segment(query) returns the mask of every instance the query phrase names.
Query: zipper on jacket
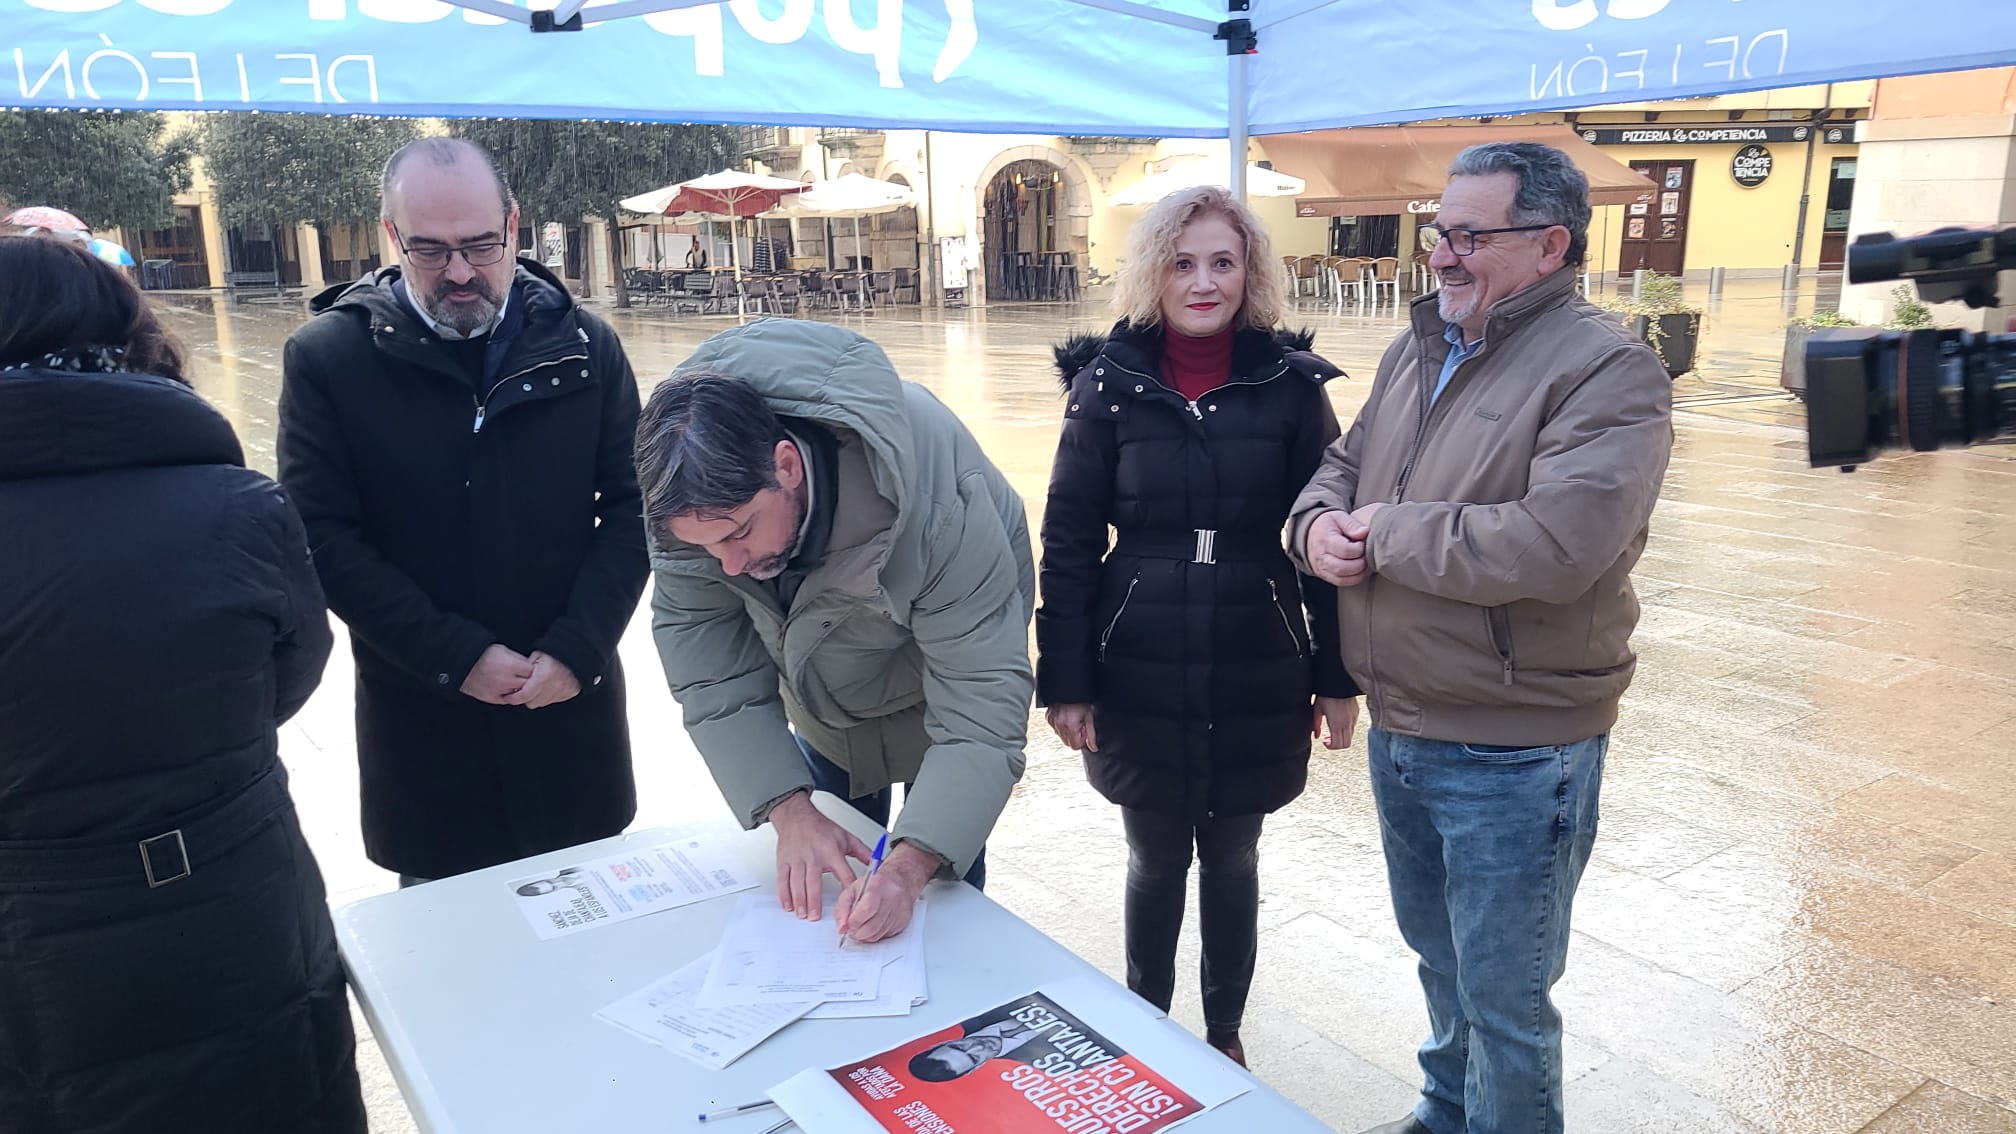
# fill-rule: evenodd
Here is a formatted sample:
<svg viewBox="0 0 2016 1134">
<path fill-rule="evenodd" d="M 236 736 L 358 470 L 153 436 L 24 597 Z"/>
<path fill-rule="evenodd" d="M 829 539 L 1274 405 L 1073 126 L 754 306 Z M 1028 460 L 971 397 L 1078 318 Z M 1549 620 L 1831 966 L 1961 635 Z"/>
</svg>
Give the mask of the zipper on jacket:
<svg viewBox="0 0 2016 1134">
<path fill-rule="evenodd" d="M 1184 399 L 1181 393 L 1171 388 L 1156 375 L 1145 374 L 1110 359 L 1106 361 L 1117 370 L 1144 380 L 1171 394 L 1181 401 L 1197 421 L 1202 422 L 1204 418 L 1200 405 L 1200 399 Z M 1229 381 L 1206 392 L 1205 396 L 1218 391 L 1238 386 L 1261 386 L 1278 379 L 1288 373 L 1291 368 L 1283 364 L 1273 373 L 1259 380 Z"/>
<path fill-rule="evenodd" d="M 1206 392 L 1205 396 L 1230 388 L 1242 386 L 1258 386 L 1265 385 L 1284 376 L 1290 369 L 1284 365 L 1274 373 L 1265 378 L 1251 381 L 1228 381 Z M 1204 419 L 1199 407 L 1201 399 L 1188 401 L 1188 408 L 1200 422 Z"/>
<path fill-rule="evenodd" d="M 1487 628 L 1493 648 L 1501 662 L 1504 686 L 1513 685 L 1514 665 L 1514 655 L 1508 614 L 1503 606 L 1485 608 Z"/>
<path fill-rule="evenodd" d="M 1104 660 L 1108 642 L 1131 599 L 1132 594 L 1139 581 L 1138 573 L 1131 580 L 1120 605 L 1102 633 L 1097 656 L 1100 661 Z"/>
<path fill-rule="evenodd" d="M 1426 434 L 1439 399 L 1427 381 L 1427 355 L 1423 352 L 1417 362 L 1417 369 L 1423 380 L 1420 385 L 1422 392 L 1415 437 L 1408 459 L 1396 481 L 1394 503 L 1403 500 L 1406 487 L 1419 458 Z M 1483 353 L 1481 345 L 1478 352 L 1460 362 L 1450 377 L 1450 386 L 1454 385 L 1457 375 L 1468 365 Z"/>
<path fill-rule="evenodd" d="M 1417 359 L 1417 374 L 1421 378 L 1416 433 L 1406 461 L 1396 481 L 1393 500 L 1397 503 L 1404 499 L 1405 490 L 1419 456 L 1423 444 L 1434 400 L 1432 392 L 1426 383 L 1426 356 L 1424 351 Z"/>
<path fill-rule="evenodd" d="M 1296 652 L 1298 657 L 1302 656 L 1303 651 L 1301 640 L 1295 633 L 1286 609 L 1282 604 L 1276 582 L 1271 578 L 1267 580 L 1273 606 L 1278 614 Z"/>
<path fill-rule="evenodd" d="M 486 419 L 488 402 L 501 387 L 509 382 L 538 370 L 568 362 L 588 362 L 590 357 L 585 353 L 579 353 L 560 356 L 542 361 L 509 374 L 501 378 L 489 388 L 480 400 L 475 401 L 476 410 L 472 433 L 480 433 Z"/>
</svg>

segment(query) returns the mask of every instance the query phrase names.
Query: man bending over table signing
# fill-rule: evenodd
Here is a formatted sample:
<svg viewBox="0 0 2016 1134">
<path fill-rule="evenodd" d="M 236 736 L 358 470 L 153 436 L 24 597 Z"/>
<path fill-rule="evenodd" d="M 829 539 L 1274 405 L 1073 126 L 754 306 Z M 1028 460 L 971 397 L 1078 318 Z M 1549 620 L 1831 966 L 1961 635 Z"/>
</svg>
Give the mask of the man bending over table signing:
<svg viewBox="0 0 2016 1134">
<path fill-rule="evenodd" d="M 1023 504 L 959 419 L 924 388 L 902 380 L 878 346 L 845 328 L 793 320 L 763 320 L 714 336 L 653 393 L 639 423 L 636 461 L 653 548 L 653 634 L 687 729 L 738 820 L 775 827 L 779 899 L 804 919 L 820 917 L 825 874 L 845 882 L 834 914 L 844 935 L 871 942 L 903 931 L 924 885 L 936 876 L 984 884 L 984 843 L 1021 772 L 1033 677 L 1026 644 L 1036 585 Z M 886 828 L 893 783 L 907 786 L 883 868 L 862 887 L 847 860 L 869 861 L 867 846 L 812 807 L 812 790 L 831 791 Z"/>
</svg>

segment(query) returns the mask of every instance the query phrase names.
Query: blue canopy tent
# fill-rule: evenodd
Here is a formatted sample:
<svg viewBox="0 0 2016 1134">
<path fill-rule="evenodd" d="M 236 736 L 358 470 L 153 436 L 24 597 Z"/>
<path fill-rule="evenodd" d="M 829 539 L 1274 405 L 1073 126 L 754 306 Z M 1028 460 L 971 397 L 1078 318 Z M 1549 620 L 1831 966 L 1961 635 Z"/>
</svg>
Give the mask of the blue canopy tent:
<svg viewBox="0 0 2016 1134">
<path fill-rule="evenodd" d="M 1780 86 L 2016 63 L 2016 4 L 2006 0 L 1931 0 L 1909 5 L 1807 0 L 1498 0 L 1492 3 L 1397 3 L 1392 0 L 1229 0 L 1141 0 L 325 0 L 0 0 L 8 36 L 0 68 L 0 106 L 99 109 L 261 110 L 455 117 L 550 117 L 1232 139 L 1261 134 L 1715 94 Z"/>
<path fill-rule="evenodd" d="M 1235 154 L 1257 135 L 1641 101 L 2016 63 L 2016 1 L 1930 0 L 1908 6 L 1816 0 L 1505 0 L 1427 5 L 1378 0 L 580 0 L 3 0 L 14 74 L 0 74 L 0 107 L 84 109 L 248 110 L 453 117 L 535 117 L 1159 137 L 1228 137 Z M 1244 194 L 1245 163 L 1232 162 L 1233 191 Z"/>
</svg>

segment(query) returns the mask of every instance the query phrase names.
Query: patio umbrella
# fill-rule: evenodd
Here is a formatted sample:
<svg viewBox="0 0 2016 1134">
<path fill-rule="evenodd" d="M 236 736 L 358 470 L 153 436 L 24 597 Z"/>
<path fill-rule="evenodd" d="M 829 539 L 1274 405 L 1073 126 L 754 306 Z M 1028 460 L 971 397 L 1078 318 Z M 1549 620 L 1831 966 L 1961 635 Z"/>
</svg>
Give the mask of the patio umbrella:
<svg viewBox="0 0 2016 1134">
<path fill-rule="evenodd" d="M 43 228 L 53 230 L 68 230 L 87 231 L 89 227 L 74 215 L 59 209 L 43 206 L 17 208 L 5 217 L 5 223 L 26 227 Z"/>
<path fill-rule="evenodd" d="M 862 216 L 885 214 L 916 205 L 916 194 L 907 186 L 850 172 L 834 179 L 812 183 L 804 192 L 783 200 L 775 210 L 781 215 L 797 217 L 852 217 L 858 266 L 862 247 L 859 221 Z M 865 291 L 865 276 L 857 291 Z"/>
<path fill-rule="evenodd" d="M 732 170 L 723 170 L 619 201 L 620 208 L 641 214 L 666 215 L 692 214 L 728 218 L 732 226 L 742 218 L 753 217 L 776 208 L 780 200 L 803 191 L 807 186 L 798 181 Z M 737 282 L 738 314 L 744 311 L 737 241 L 731 236 L 731 264 Z"/>
<path fill-rule="evenodd" d="M 1151 205 L 1173 192 L 1205 185 L 1229 186 L 1230 180 L 1229 161 L 1199 158 L 1148 176 L 1135 185 L 1114 195 L 1109 201 L 1115 206 L 1130 207 Z M 1302 180 L 1249 163 L 1247 167 L 1247 193 L 1251 196 L 1293 196 L 1302 192 L 1306 186 Z"/>
<path fill-rule="evenodd" d="M 96 238 L 89 241 L 86 247 L 88 251 L 102 260 L 119 267 L 135 267 L 136 261 L 127 249 L 115 242 L 101 238 Z"/>
</svg>

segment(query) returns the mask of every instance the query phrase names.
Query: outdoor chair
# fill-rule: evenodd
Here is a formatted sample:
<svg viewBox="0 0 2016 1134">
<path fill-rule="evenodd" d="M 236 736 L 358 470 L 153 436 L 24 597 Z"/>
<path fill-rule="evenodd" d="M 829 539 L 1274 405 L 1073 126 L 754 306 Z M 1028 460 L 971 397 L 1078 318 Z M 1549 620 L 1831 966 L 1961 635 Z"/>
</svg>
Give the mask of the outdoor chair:
<svg viewBox="0 0 2016 1134">
<path fill-rule="evenodd" d="M 1434 269 L 1429 265 L 1430 252 L 1417 252 L 1412 255 L 1413 290 L 1415 294 L 1424 294 L 1435 289 L 1437 285 Z"/>
<path fill-rule="evenodd" d="M 822 269 L 809 269 L 802 273 L 801 292 L 804 304 L 816 306 L 827 306 L 831 304 L 826 284 L 828 273 Z"/>
<path fill-rule="evenodd" d="M 1321 295 L 1323 280 L 1320 256 L 1309 255 L 1296 257 L 1292 271 L 1296 296 L 1302 296 L 1306 285 L 1307 293 L 1313 297 Z"/>
<path fill-rule="evenodd" d="M 658 288 L 653 273 L 647 269 L 636 267 L 622 268 L 622 279 L 626 289 L 634 300 L 638 300 L 648 305 Z"/>
<path fill-rule="evenodd" d="M 711 313 L 728 309 L 735 299 L 734 280 L 728 273 L 694 272 L 687 275 L 687 295 L 674 301 L 674 310 L 689 310 L 695 313 Z"/>
<path fill-rule="evenodd" d="M 1371 263 L 1371 271 L 1369 283 L 1372 301 L 1375 307 L 1380 301 L 1380 295 L 1382 291 L 1389 295 L 1397 309 L 1399 302 L 1399 261 L 1397 257 L 1376 257 Z"/>
<path fill-rule="evenodd" d="M 775 309 L 780 313 L 796 315 L 799 309 L 802 296 L 803 280 L 798 275 L 790 274 L 776 277 L 770 281 L 771 296 Z"/>
<path fill-rule="evenodd" d="M 858 300 L 860 291 L 856 276 L 850 274 L 834 273 L 828 275 L 824 281 L 825 295 L 830 305 L 837 310 L 846 311 L 851 300 Z"/>
<path fill-rule="evenodd" d="M 1323 265 L 1328 275 L 1333 303 L 1333 309 L 1341 313 L 1346 296 L 1362 304 L 1365 290 L 1363 278 L 1366 262 L 1360 258 L 1333 256 L 1324 258 Z"/>
<path fill-rule="evenodd" d="M 876 271 L 869 274 L 868 287 L 870 302 L 877 307 L 894 302 L 894 293 L 896 289 L 896 273 L 892 271 Z"/>
</svg>

